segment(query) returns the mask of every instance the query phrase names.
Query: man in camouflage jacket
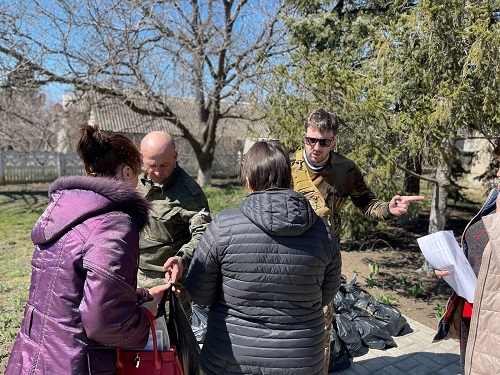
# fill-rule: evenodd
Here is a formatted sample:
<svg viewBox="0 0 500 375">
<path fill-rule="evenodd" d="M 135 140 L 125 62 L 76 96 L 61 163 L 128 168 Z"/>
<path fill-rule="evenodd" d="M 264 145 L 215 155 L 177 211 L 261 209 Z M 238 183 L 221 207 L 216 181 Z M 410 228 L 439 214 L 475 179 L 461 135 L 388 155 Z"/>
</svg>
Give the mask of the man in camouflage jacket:
<svg viewBox="0 0 500 375">
<path fill-rule="evenodd" d="M 414 197 L 395 195 L 389 203 L 378 200 L 366 184 L 360 171 L 353 161 L 333 151 L 340 121 L 336 114 L 327 111 L 322 108 L 311 112 L 305 122 L 305 129 L 304 138 L 305 148 L 296 152 L 292 165 L 293 189 L 307 197 L 311 205 L 318 215 L 327 220 L 337 241 L 340 241 L 341 226 L 340 213 L 348 198 L 366 215 L 374 219 L 382 220 L 401 215 L 405 213 L 411 200 L 420 200 L 425 198 L 421 196 Z M 332 305 L 324 307 L 325 319 L 325 374 L 328 373 L 330 350 L 330 334 L 332 319 Z"/>
<path fill-rule="evenodd" d="M 304 143 L 305 148 L 296 152 L 292 165 L 292 170 L 294 190 L 300 192 L 306 196 L 315 210 L 323 217 L 329 221 L 336 239 L 340 240 L 341 225 L 340 220 L 340 212 L 348 198 L 367 216 L 378 220 L 382 220 L 401 215 L 407 211 L 410 201 L 425 199 L 421 196 L 405 196 L 395 195 L 389 203 L 378 200 L 372 191 L 368 188 L 360 171 L 352 160 L 332 151 L 336 138 L 340 121 L 336 115 L 323 109 L 319 109 L 310 113 L 305 123 Z"/>
<path fill-rule="evenodd" d="M 368 188 L 360 171 L 353 161 L 341 155 L 331 151 L 327 162 L 322 169 L 316 171 L 309 168 L 303 150 L 298 150 L 292 165 L 294 172 L 294 190 L 303 193 L 309 200 L 314 209 L 329 222 L 336 239 L 340 241 L 341 225 L 340 213 L 348 198 L 352 199 L 353 204 L 368 216 L 374 219 L 383 220 L 393 217 L 389 210 L 389 203 L 378 200 L 372 191 Z"/>
<path fill-rule="evenodd" d="M 188 269 L 195 250 L 202 235 L 211 220 L 207 198 L 197 182 L 186 173 L 177 163 L 177 153 L 173 139 L 168 133 L 156 131 L 146 135 L 141 143 L 141 152 L 146 172 L 139 178 L 138 189 L 151 203 L 150 224 L 141 232 L 138 283 L 142 287 L 150 287 L 164 283 L 166 271 L 178 289 L 182 290 L 182 285 L 177 282 Z M 181 293 L 180 297 L 187 315 L 191 312 L 188 293 Z"/>
</svg>

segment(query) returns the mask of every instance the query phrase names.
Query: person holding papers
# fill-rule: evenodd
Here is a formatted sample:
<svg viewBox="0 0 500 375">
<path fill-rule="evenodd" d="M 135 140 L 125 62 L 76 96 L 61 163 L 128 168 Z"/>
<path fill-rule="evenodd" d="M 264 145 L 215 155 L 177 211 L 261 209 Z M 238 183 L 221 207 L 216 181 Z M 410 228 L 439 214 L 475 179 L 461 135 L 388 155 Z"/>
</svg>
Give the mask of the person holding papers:
<svg viewBox="0 0 500 375">
<path fill-rule="evenodd" d="M 496 267 L 500 258 L 500 245 L 495 246 L 495 238 L 497 245 L 500 238 L 500 218 L 498 213 L 499 203 L 499 188 L 495 187 L 490 193 L 486 201 L 480 210 L 472 219 L 466 227 L 462 235 L 462 249 L 478 279 L 474 296 L 474 303 L 471 304 L 454 292 L 448 301 L 446 311 L 439 323 L 437 333 L 434 338 L 435 341 L 447 338 L 455 338 L 460 340 L 460 362 L 462 370 L 466 369 L 466 374 L 500 374 L 500 353 L 496 344 L 491 344 L 489 335 L 493 332 L 494 320 L 500 319 L 500 312 L 497 307 L 494 318 L 490 311 L 485 315 L 485 310 L 491 310 L 493 306 L 500 306 L 500 296 L 497 292 L 500 285 L 500 266 Z M 435 269 L 436 277 L 448 276 L 451 272 L 447 270 Z M 498 139 L 493 153 L 500 159 L 500 139 Z M 497 344 L 500 339 L 500 329 L 496 328 Z M 496 174 L 500 178 L 500 168 Z M 473 349 L 466 349 L 470 344 Z M 482 369 L 477 373 L 475 368 Z M 487 369 L 483 368 L 487 363 Z M 492 368 L 493 363 L 497 364 Z M 492 255 L 496 253 L 496 258 Z"/>
<path fill-rule="evenodd" d="M 497 193 L 496 206 L 496 212 L 482 218 L 489 240 L 484 250 L 474 298 L 474 305 L 465 359 L 465 375 L 482 374 L 500 374 L 500 353 L 498 349 L 500 341 L 500 300 L 500 197 Z M 500 177 L 500 171 L 496 174 Z"/>
</svg>

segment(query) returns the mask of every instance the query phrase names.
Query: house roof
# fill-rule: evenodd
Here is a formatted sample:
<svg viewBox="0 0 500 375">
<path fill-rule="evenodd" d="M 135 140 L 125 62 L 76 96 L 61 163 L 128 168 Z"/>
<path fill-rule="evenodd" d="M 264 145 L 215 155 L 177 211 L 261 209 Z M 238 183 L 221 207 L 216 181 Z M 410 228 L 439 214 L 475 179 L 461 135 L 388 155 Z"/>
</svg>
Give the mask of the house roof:
<svg viewBox="0 0 500 375">
<path fill-rule="evenodd" d="M 135 112 L 119 98 L 107 97 L 87 96 L 83 104 L 79 103 L 79 107 L 90 116 L 89 123 L 99 125 L 102 130 L 123 133 L 136 133 L 143 134 L 153 131 L 165 131 L 174 136 L 182 136 L 181 132 L 170 120 L 149 115 L 145 115 Z M 242 139 L 249 137 L 265 137 L 270 133 L 264 120 L 253 120 L 258 118 L 258 114 L 254 107 L 248 104 L 221 103 L 222 110 L 227 117 L 220 120 L 217 127 L 217 136 L 227 136 Z M 165 102 L 172 112 L 195 136 L 201 132 L 200 123 L 194 99 L 184 98 L 166 97 Z M 135 103 L 151 110 L 155 111 L 154 105 L 144 99 L 138 99 Z"/>
</svg>

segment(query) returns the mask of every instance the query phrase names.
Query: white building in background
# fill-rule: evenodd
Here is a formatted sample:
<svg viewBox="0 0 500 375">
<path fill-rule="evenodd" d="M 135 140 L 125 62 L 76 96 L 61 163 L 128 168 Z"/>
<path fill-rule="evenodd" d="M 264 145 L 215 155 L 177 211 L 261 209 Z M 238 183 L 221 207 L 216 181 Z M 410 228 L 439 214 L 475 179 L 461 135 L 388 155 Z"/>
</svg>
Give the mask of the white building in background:
<svg viewBox="0 0 500 375">
<path fill-rule="evenodd" d="M 464 168 L 469 172 L 466 176 L 466 182 L 469 188 L 476 189 L 485 189 L 484 183 L 477 179 L 477 177 L 483 175 L 489 169 L 492 156 L 493 145 L 489 140 L 476 133 L 470 136 L 457 139 L 457 147 L 461 150 L 470 154 L 472 156 L 464 157 Z M 492 175 L 496 173 L 496 171 L 491 171 Z"/>
<path fill-rule="evenodd" d="M 86 123 L 99 125 L 102 130 L 124 134 L 138 145 L 144 136 L 151 131 L 165 131 L 172 135 L 176 143 L 176 147 L 179 152 L 179 163 L 189 174 L 196 176 L 198 169 L 198 165 L 194 151 L 188 141 L 182 137 L 182 132 L 171 122 L 166 119 L 134 112 L 121 99 L 94 94 L 84 95 L 77 100 L 73 98 L 65 98 L 64 108 L 69 111 L 77 109 Z M 220 103 L 225 117 L 220 120 L 217 127 L 216 136 L 215 160 L 212 166 L 212 173 L 214 177 L 234 177 L 238 175 L 242 156 L 247 142 L 252 139 L 268 136 L 269 130 L 265 121 L 261 119 L 255 108 L 249 104 Z M 166 97 L 165 101 L 176 116 L 190 131 L 196 137 L 201 138 L 202 128 L 198 117 L 198 113 L 194 99 L 186 98 Z M 147 99 L 136 99 L 143 107 L 148 108 Z"/>
</svg>

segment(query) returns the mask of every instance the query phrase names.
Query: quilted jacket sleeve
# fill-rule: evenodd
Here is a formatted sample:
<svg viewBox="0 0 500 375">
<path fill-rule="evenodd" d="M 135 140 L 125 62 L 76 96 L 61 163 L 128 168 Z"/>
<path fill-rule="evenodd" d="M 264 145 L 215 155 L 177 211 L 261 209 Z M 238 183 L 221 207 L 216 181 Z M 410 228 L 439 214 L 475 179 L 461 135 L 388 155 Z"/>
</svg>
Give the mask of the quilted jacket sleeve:
<svg viewBox="0 0 500 375">
<path fill-rule="evenodd" d="M 327 264 L 325 275 L 322 287 L 322 305 L 325 306 L 329 304 L 333 299 L 338 291 L 340 287 L 341 281 L 341 256 L 339 248 L 337 241 L 331 241 L 332 252 L 331 263 Z"/>
<path fill-rule="evenodd" d="M 500 213 L 491 214 L 486 216 L 482 219 L 484 223 L 488 233 L 489 240 L 492 246 L 492 255 L 494 260 L 497 265 L 500 265 Z"/>
<path fill-rule="evenodd" d="M 487 215 L 482 218 L 489 237 L 489 241 L 485 248 L 481 261 L 481 267 L 479 272 L 475 290 L 473 311 L 466 349 L 464 374 L 468 375 L 496 373 L 499 371 L 492 371 L 500 368 L 500 357 L 498 354 L 498 337 L 500 337 L 500 330 L 498 323 L 500 316 L 498 292 L 500 288 L 500 269 L 498 261 L 500 248 L 500 213 Z"/>
<path fill-rule="evenodd" d="M 193 302 L 202 305 L 208 306 L 216 301 L 221 283 L 221 267 L 217 253 L 218 232 L 219 230 L 217 216 L 210 224 L 204 233 L 199 243 L 185 279 L 184 284 L 188 291 Z"/>
</svg>

